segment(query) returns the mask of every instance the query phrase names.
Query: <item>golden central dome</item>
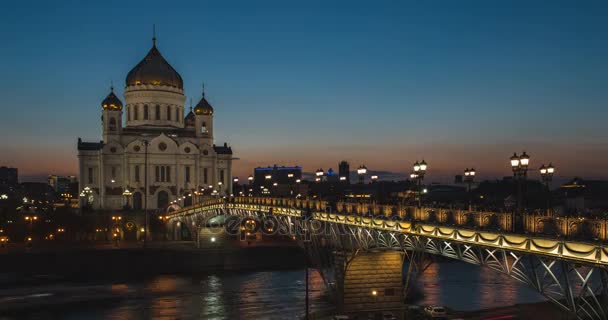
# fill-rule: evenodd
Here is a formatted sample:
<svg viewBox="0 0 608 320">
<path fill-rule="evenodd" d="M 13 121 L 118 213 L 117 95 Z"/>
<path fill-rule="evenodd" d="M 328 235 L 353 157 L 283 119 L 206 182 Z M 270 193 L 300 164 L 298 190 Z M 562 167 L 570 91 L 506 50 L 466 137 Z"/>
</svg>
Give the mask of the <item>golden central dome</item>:
<svg viewBox="0 0 608 320">
<path fill-rule="evenodd" d="M 183 80 L 176 70 L 165 60 L 157 48 L 154 41 L 153 46 L 143 60 L 134 67 L 128 74 L 126 78 L 126 86 L 145 85 L 155 85 L 168 86 L 183 89 Z"/>
</svg>

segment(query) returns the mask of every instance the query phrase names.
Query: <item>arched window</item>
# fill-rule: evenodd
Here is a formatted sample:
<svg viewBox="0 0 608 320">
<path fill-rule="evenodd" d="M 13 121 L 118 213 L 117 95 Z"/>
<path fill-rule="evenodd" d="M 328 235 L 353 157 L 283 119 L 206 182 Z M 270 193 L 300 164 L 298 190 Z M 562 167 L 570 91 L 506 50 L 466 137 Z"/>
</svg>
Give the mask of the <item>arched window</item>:
<svg viewBox="0 0 608 320">
<path fill-rule="evenodd" d="M 138 120 L 138 107 L 136 104 L 134 107 L 133 118 L 133 120 Z"/>
<path fill-rule="evenodd" d="M 156 105 L 155 112 L 156 116 L 156 120 L 160 120 L 161 118 L 161 116 L 160 105 Z"/>
<path fill-rule="evenodd" d="M 171 121 L 171 108 L 168 104 L 167 109 L 167 120 L 170 121 Z"/>
<path fill-rule="evenodd" d="M 206 126 L 206 122 L 204 122 L 202 123 L 201 132 L 203 133 L 207 133 L 208 131 Z"/>
<path fill-rule="evenodd" d="M 157 195 L 157 208 L 162 209 L 166 208 L 168 206 L 169 202 L 169 196 L 167 192 L 165 191 L 159 191 Z"/>
<path fill-rule="evenodd" d="M 133 208 L 136 210 L 141 210 L 143 206 L 142 205 L 142 193 L 138 192 L 135 192 L 133 195 Z"/>
<path fill-rule="evenodd" d="M 111 119 L 110 117 L 109 126 L 109 131 L 116 131 L 117 127 L 116 119 L 112 117 Z"/>
<path fill-rule="evenodd" d="M 144 120 L 148 120 L 149 116 L 149 110 L 148 105 L 144 105 L 144 113 L 143 118 Z"/>
</svg>

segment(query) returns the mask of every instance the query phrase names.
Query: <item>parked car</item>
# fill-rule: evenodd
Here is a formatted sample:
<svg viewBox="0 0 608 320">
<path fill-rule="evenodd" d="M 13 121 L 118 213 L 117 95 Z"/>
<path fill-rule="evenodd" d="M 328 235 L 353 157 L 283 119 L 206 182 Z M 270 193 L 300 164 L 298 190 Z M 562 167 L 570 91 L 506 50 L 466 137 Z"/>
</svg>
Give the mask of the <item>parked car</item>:
<svg viewBox="0 0 608 320">
<path fill-rule="evenodd" d="M 445 308 L 446 307 L 438 306 L 429 306 L 424 309 L 426 314 L 431 317 L 435 318 L 436 317 L 443 317 L 447 316 L 447 312 Z"/>
</svg>

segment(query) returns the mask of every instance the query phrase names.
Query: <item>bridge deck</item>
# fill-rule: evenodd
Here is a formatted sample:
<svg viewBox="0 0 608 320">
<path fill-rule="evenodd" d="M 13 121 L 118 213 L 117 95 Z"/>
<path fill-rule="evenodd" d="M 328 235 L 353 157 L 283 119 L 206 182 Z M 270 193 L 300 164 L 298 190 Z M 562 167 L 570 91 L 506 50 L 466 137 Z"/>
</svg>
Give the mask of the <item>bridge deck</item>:
<svg viewBox="0 0 608 320">
<path fill-rule="evenodd" d="M 517 234 L 501 232 L 474 230 L 458 227 L 443 226 L 415 221 L 413 226 L 411 221 L 397 221 L 386 218 L 376 218 L 360 216 L 355 214 L 338 214 L 323 212 L 319 210 L 321 206 L 316 205 L 311 211 L 311 218 L 319 221 L 406 234 L 469 244 L 473 246 L 493 247 L 536 255 L 541 255 L 588 264 L 608 266 L 608 247 L 599 241 L 588 243 L 577 241 L 573 241 L 533 234 Z M 210 210 L 225 209 L 241 209 L 256 212 L 271 212 L 275 215 L 282 215 L 297 218 L 302 218 L 306 209 L 255 203 L 251 200 L 227 202 L 221 201 L 209 201 L 175 212 L 168 216 L 168 221 L 188 216 Z"/>
</svg>

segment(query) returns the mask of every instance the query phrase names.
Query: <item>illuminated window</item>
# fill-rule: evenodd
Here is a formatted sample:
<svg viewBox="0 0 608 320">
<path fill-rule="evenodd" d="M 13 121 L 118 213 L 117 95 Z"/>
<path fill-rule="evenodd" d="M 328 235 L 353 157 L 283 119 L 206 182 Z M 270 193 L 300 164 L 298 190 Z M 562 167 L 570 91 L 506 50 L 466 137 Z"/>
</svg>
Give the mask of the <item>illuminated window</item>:
<svg viewBox="0 0 608 320">
<path fill-rule="evenodd" d="M 203 133 L 207 133 L 208 131 L 206 127 L 206 122 L 204 122 L 202 123 L 201 132 Z"/>
</svg>

